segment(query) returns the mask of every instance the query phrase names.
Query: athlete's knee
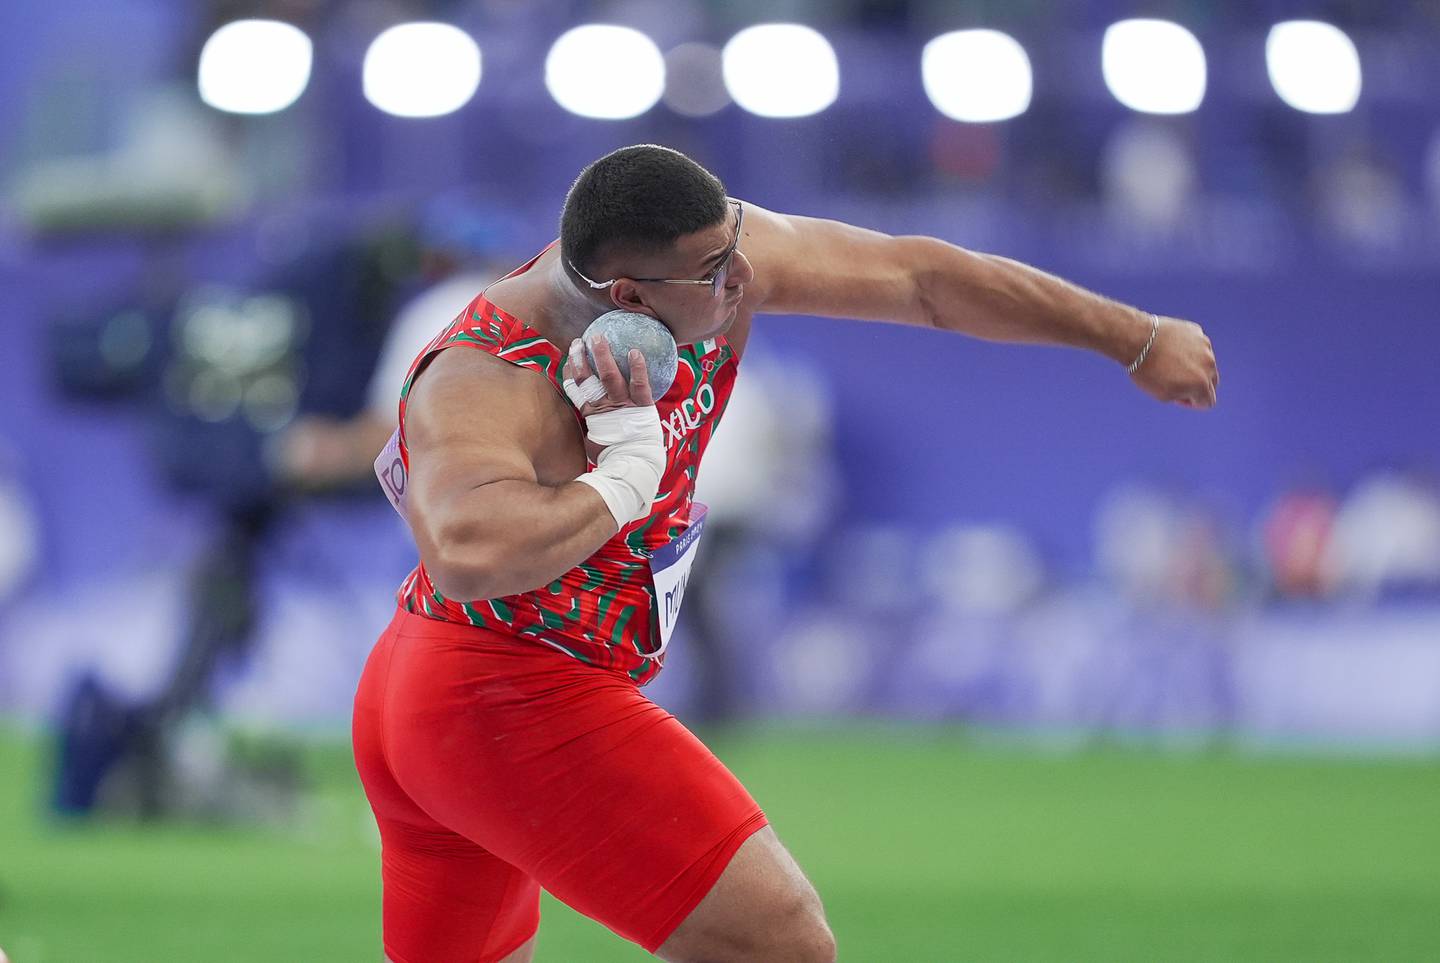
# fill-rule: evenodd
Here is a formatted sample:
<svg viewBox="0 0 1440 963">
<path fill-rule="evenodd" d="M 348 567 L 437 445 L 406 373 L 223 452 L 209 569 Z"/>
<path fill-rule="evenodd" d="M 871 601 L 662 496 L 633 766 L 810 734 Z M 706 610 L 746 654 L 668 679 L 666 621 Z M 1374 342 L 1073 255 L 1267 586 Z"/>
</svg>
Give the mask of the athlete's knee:
<svg viewBox="0 0 1440 963">
<path fill-rule="evenodd" d="M 672 963 L 767 963 L 772 960 L 793 963 L 833 963 L 836 957 L 836 945 L 819 900 L 813 889 L 806 885 L 769 901 L 763 908 L 754 910 L 741 922 L 732 920 L 726 925 L 691 926 L 661 947 L 658 955 Z"/>
<path fill-rule="evenodd" d="M 803 906 L 796 912 L 792 929 L 798 945 L 804 955 L 797 958 L 820 963 L 834 963 L 837 951 L 835 939 L 826 919 L 818 894 L 811 888 Z"/>
<path fill-rule="evenodd" d="M 818 898 L 812 898 L 781 907 L 745 934 L 744 945 L 734 959 L 738 961 L 792 961 L 796 963 L 834 963 L 836 956 L 835 940 L 821 909 Z"/>
<path fill-rule="evenodd" d="M 795 961 L 799 963 L 831 963 L 835 957 L 835 941 L 828 926 L 818 894 L 770 828 L 762 828 L 743 843 L 707 895 L 656 952 L 659 957 L 673 963 L 755 963 L 762 961 Z"/>
<path fill-rule="evenodd" d="M 769 933 L 761 934 L 761 944 L 751 958 L 757 960 L 792 960 L 798 963 L 834 963 L 837 951 L 834 936 L 826 920 L 819 900 L 812 890 L 808 897 L 782 909 L 782 915 Z"/>
</svg>

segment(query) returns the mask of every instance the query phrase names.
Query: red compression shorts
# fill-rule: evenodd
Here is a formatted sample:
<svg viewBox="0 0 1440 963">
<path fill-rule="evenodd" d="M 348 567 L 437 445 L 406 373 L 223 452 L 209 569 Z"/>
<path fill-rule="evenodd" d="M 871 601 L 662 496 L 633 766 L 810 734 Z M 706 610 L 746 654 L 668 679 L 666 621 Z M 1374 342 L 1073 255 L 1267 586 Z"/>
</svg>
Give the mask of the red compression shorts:
<svg viewBox="0 0 1440 963">
<path fill-rule="evenodd" d="M 397 963 L 497 961 L 529 940 L 539 926 L 539 887 L 653 953 L 713 886 L 742 842 L 767 822 L 756 802 L 724 765 L 669 713 L 652 703 L 624 674 L 587 665 L 530 640 L 399 612 L 369 656 L 356 696 L 353 726 L 355 761 L 382 838 L 383 932 L 386 953 Z"/>
</svg>

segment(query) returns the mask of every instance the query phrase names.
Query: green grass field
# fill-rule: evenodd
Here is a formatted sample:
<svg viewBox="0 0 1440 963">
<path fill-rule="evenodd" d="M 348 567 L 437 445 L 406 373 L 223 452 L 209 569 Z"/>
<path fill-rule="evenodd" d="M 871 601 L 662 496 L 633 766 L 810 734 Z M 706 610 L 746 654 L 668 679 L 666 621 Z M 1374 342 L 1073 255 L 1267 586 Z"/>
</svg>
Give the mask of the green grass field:
<svg viewBox="0 0 1440 963">
<path fill-rule="evenodd" d="M 1344 759 L 1108 748 L 1062 753 L 985 744 L 955 730 L 854 728 L 754 730 L 723 742 L 718 750 L 753 791 L 823 895 L 845 961 L 1054 960 L 1440 960 L 1440 761 Z M 0 737 L 0 943 L 17 963 L 161 963 L 165 961 L 370 961 L 379 959 L 378 845 L 344 747 L 317 748 L 306 759 L 315 788 L 300 824 L 283 831 L 54 824 L 41 812 L 42 747 L 13 734 Z M 650 958 L 547 898 L 537 958 L 543 961 L 630 961 Z"/>
</svg>

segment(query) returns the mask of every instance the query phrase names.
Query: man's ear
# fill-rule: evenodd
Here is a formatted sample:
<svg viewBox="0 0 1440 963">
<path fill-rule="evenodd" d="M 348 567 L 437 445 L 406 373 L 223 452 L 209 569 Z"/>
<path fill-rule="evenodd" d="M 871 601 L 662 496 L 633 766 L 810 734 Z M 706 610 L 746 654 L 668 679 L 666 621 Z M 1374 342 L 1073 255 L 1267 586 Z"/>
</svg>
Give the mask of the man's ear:
<svg viewBox="0 0 1440 963">
<path fill-rule="evenodd" d="M 609 289 L 610 300 L 615 307 L 621 310 L 644 314 L 659 319 L 653 308 L 646 303 L 643 291 L 640 285 L 627 278 L 620 278 Z"/>
</svg>

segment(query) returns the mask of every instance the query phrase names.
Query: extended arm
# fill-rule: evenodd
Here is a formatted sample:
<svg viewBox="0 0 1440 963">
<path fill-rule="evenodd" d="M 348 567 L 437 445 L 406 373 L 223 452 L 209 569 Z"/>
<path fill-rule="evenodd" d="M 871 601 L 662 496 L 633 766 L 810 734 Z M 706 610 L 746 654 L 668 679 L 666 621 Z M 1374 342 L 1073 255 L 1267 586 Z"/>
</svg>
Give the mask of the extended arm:
<svg viewBox="0 0 1440 963">
<path fill-rule="evenodd" d="M 746 235 L 742 248 L 755 267 L 754 292 L 746 295 L 756 311 L 896 321 L 963 333 L 991 340 L 1072 346 L 1092 350 L 1127 366 L 1137 358 L 1151 336 L 1151 315 L 1100 296 L 1030 266 L 1006 258 L 970 251 L 931 237 L 886 235 L 833 221 L 775 213 L 747 204 Z M 1210 341 L 1197 324 L 1162 317 L 1149 356 L 1133 377 L 1139 386 L 1157 398 L 1197 407 L 1213 405 L 1218 377 Z"/>
</svg>

